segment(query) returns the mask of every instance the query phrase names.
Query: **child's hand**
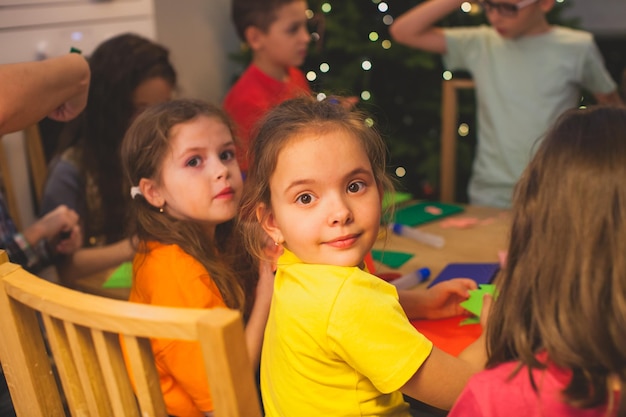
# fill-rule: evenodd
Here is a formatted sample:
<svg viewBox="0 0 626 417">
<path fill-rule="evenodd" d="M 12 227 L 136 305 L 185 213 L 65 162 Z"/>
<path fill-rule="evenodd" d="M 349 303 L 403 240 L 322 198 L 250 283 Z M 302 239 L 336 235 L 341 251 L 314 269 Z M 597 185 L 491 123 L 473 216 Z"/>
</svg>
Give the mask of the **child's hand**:
<svg viewBox="0 0 626 417">
<path fill-rule="evenodd" d="M 348 110 L 352 110 L 359 101 L 359 98 L 355 96 L 350 96 L 346 97 L 342 96 L 331 96 L 327 98 L 331 103 L 341 105 L 344 109 Z"/>
<path fill-rule="evenodd" d="M 424 300 L 426 304 L 425 315 L 427 319 L 432 319 L 447 318 L 468 313 L 464 308 L 460 306 L 460 303 L 469 297 L 469 291 L 477 288 L 477 284 L 474 280 L 466 278 L 457 278 L 439 283 L 430 288 L 426 292 L 427 296 Z"/>
</svg>

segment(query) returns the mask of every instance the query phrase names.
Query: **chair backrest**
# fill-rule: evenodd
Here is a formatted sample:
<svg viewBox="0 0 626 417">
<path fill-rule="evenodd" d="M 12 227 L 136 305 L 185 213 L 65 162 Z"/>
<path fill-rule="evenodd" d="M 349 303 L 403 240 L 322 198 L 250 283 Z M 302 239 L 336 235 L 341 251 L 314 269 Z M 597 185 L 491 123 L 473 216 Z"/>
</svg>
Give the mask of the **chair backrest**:
<svg viewBox="0 0 626 417">
<path fill-rule="evenodd" d="M 443 81 L 442 88 L 441 133 L 441 154 L 440 177 L 440 201 L 449 203 L 454 202 L 455 198 L 456 166 L 456 140 L 458 136 L 458 98 L 457 91 L 460 89 L 473 89 L 475 86 L 474 81 L 470 79 L 452 79 Z"/>
<path fill-rule="evenodd" d="M 19 229 L 25 228 L 33 222 L 37 217 L 41 203 L 43 191 L 47 175 L 47 164 L 38 125 L 34 124 L 19 132 L 1 137 L 0 150 L 0 169 L 8 208 L 12 218 Z"/>
<path fill-rule="evenodd" d="M 211 389 L 215 417 L 261 417 L 261 412 L 252 368 L 248 357 L 241 316 L 238 311 L 227 309 L 190 309 L 152 306 L 104 298 L 75 291 L 40 279 L 8 261 L 6 253 L 0 251 L 0 359 L 18 417 L 65 416 L 64 403 L 74 417 L 167 416 L 149 338 L 165 338 L 200 342 Z M 125 362 L 119 340 L 124 339 L 127 358 Z M 56 367 L 58 381 L 53 372 Z"/>
</svg>

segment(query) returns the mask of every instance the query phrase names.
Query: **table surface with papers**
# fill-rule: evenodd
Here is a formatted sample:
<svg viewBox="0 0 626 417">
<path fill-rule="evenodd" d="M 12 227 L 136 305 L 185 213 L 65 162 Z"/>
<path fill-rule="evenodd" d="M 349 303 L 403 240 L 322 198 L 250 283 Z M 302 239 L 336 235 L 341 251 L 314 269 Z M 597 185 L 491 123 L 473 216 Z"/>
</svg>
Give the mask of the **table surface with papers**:
<svg viewBox="0 0 626 417">
<path fill-rule="evenodd" d="M 445 241 L 443 247 L 436 248 L 403 236 L 396 235 L 390 232 L 380 234 L 379 238 L 373 248 L 383 252 L 392 251 L 413 255 L 397 269 L 375 261 L 376 274 L 394 273 L 404 274 L 426 267 L 430 269 L 431 274 L 428 280 L 418 285 L 427 286 L 450 263 L 499 263 L 507 248 L 510 223 L 510 211 L 495 208 L 466 205 L 463 211 L 419 226 L 418 230 L 442 237 Z M 451 354 L 456 355 L 479 336 L 482 330 L 479 324 L 459 325 L 465 317 L 454 317 L 449 319 L 433 320 L 415 320 L 411 323 L 438 347 Z"/>
</svg>

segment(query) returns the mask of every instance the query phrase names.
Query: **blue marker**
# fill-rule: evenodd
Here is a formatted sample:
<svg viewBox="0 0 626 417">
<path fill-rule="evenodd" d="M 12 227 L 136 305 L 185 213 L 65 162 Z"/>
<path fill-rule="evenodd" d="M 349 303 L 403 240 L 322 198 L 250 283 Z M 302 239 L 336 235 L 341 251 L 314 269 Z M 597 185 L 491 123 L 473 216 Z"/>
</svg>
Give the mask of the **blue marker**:
<svg viewBox="0 0 626 417">
<path fill-rule="evenodd" d="M 429 268 L 424 267 L 395 279 L 388 282 L 393 285 L 398 289 L 406 289 L 417 285 L 425 281 L 429 278 L 431 273 Z"/>
</svg>

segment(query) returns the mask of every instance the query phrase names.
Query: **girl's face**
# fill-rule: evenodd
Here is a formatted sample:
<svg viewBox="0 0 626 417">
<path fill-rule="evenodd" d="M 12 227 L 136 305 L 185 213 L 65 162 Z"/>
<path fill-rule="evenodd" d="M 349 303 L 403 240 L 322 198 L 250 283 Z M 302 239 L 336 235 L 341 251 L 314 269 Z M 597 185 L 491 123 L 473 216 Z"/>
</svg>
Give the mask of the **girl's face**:
<svg viewBox="0 0 626 417">
<path fill-rule="evenodd" d="M 156 76 L 145 80 L 138 85 L 132 94 L 132 100 L 134 111 L 134 118 L 144 111 L 147 107 L 165 102 L 171 100 L 173 92 L 173 87 L 165 78 Z"/>
<path fill-rule="evenodd" d="M 270 178 L 271 208 L 261 225 L 275 241 L 281 242 L 304 262 L 342 266 L 356 266 L 361 264 L 377 237 L 381 212 L 381 193 L 376 181 L 368 158 L 359 140 L 346 132 L 337 131 L 321 134 L 305 132 L 289 140 L 283 150 L 279 153 L 275 170 Z M 267 208 L 261 205 L 257 214 L 262 215 Z"/>
<path fill-rule="evenodd" d="M 205 224 L 212 234 L 216 225 L 232 219 L 237 214 L 243 186 L 242 177 L 235 156 L 235 146 L 229 128 L 216 117 L 200 116 L 187 122 L 174 126 L 171 131 L 170 152 L 167 152 L 162 163 L 161 182 L 154 185 L 156 193 L 161 199 L 152 203 L 158 207 L 164 206 L 164 210 L 170 215 L 176 218 L 196 221 Z"/>
</svg>

